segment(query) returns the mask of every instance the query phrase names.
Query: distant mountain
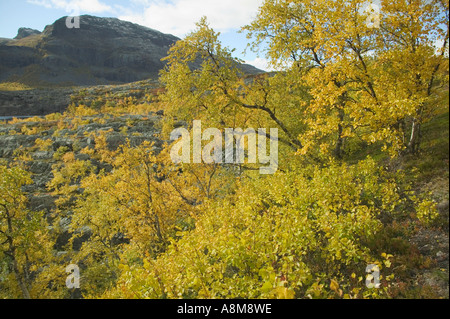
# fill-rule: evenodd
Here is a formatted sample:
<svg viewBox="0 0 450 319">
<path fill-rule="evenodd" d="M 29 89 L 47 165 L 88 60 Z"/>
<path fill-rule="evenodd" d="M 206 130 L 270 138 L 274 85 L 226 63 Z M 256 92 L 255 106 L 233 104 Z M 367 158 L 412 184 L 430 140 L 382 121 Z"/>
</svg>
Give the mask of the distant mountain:
<svg viewBox="0 0 450 319">
<path fill-rule="evenodd" d="M 106 84 L 122 84 L 151 78 L 155 79 L 165 64 L 160 59 L 166 56 L 169 49 L 179 38 L 143 26 L 113 18 L 100 18 L 83 14 L 80 18 L 80 28 L 66 28 L 66 17 L 60 18 L 52 24 L 45 27 L 43 32 L 26 28 L 20 28 L 17 36 L 13 39 L 0 39 L 0 82 L 19 82 L 33 87 L 40 86 L 80 86 Z M 264 72 L 254 67 L 249 65 L 240 65 L 246 74 L 255 74 Z"/>
<path fill-rule="evenodd" d="M 38 34 L 42 33 L 41 32 L 37 30 L 29 28 L 19 28 L 17 36 L 13 39 L 17 39 L 18 40 L 27 37 L 31 35 Z"/>
</svg>

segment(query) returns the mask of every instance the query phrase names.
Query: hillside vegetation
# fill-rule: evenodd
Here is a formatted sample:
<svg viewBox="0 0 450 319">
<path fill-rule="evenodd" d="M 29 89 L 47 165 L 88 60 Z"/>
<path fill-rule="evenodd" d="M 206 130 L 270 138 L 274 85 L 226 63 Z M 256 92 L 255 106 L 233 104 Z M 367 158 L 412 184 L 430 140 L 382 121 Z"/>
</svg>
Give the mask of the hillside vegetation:
<svg viewBox="0 0 450 319">
<path fill-rule="evenodd" d="M 309 2 L 265 0 L 253 22 L 244 28 L 254 50 L 261 48 L 279 72 L 248 76 L 238 69 L 231 50 L 221 45 L 218 35 L 203 17 L 194 31 L 171 47 L 159 79 L 163 88 L 105 87 L 82 90 L 72 96 L 70 107 L 63 113 L 2 123 L 0 133 L 0 297 L 7 298 L 349 298 L 448 298 L 449 105 L 448 100 L 448 1 L 382 1 L 383 18 L 379 27 L 367 27 L 367 14 L 361 14 L 362 0 Z M 171 156 L 173 130 L 185 128 L 192 133 L 194 121 L 201 121 L 203 128 L 216 128 L 222 132 L 228 128 L 278 128 L 278 168 L 274 174 L 260 174 L 260 164 L 215 162 L 175 163 Z M 81 276 L 79 289 L 66 287 L 67 265 L 78 265 Z M 376 265 L 380 269 L 379 288 L 366 285 L 377 280 L 366 272 Z M 444 39 L 442 48 L 434 48 L 435 38 Z"/>
</svg>

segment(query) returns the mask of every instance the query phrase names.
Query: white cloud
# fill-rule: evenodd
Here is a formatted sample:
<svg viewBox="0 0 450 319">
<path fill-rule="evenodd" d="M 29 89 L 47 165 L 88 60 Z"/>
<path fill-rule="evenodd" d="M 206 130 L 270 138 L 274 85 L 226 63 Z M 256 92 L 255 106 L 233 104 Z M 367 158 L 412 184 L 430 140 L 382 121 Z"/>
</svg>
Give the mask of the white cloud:
<svg viewBox="0 0 450 319">
<path fill-rule="evenodd" d="M 59 9 L 63 10 L 72 15 L 78 15 L 84 13 L 98 13 L 111 12 L 113 11 L 112 7 L 108 5 L 103 3 L 99 0 L 27 0 L 29 3 L 38 5 L 53 9 Z"/>
<path fill-rule="evenodd" d="M 258 58 L 256 58 L 252 60 L 246 60 L 245 63 L 248 64 L 249 64 L 261 70 L 268 71 L 273 71 L 273 70 L 269 65 L 269 63 L 267 59 L 256 57 Z"/>
<path fill-rule="evenodd" d="M 64 10 L 71 15 L 75 15 L 87 13 L 93 14 L 104 13 L 108 12 L 122 20 L 130 21 L 142 25 L 167 33 L 173 34 L 180 37 L 184 36 L 189 32 L 195 29 L 195 23 L 199 21 L 202 16 L 207 16 L 208 20 L 213 28 L 218 31 L 224 32 L 242 27 L 252 21 L 256 14 L 259 7 L 263 2 L 263 0 L 155 0 L 129 0 L 127 5 L 122 4 L 109 4 L 104 0 L 27 0 L 28 3 L 43 6 L 47 8 Z"/>
<path fill-rule="evenodd" d="M 174 0 L 170 1 L 154 0 L 132 0 L 134 4 L 140 4 L 144 6 L 144 10 L 137 12 L 126 8 L 122 14 L 118 13 L 118 18 L 140 24 L 167 33 L 182 37 L 195 28 L 195 23 L 199 21 L 202 16 L 207 16 L 211 25 L 215 30 L 224 32 L 233 29 L 239 28 L 248 23 L 253 19 L 257 12 L 258 8 L 263 2 L 262 0 L 228 0 L 224 1 L 198 0 Z"/>
</svg>

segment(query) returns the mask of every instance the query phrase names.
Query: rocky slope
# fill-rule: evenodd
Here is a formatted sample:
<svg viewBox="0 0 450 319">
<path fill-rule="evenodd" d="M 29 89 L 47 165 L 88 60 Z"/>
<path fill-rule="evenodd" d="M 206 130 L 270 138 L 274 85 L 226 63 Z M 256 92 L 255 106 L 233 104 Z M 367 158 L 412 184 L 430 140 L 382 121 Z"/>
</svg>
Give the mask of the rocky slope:
<svg viewBox="0 0 450 319">
<path fill-rule="evenodd" d="M 34 87 L 43 85 L 50 86 L 60 86 L 114 84 L 126 83 L 156 77 L 165 64 L 161 60 L 167 53 L 169 49 L 179 38 L 143 26 L 113 18 L 100 18 L 83 14 L 80 18 L 80 28 L 67 28 L 66 23 L 66 17 L 60 18 L 52 24 L 45 27 L 42 33 L 36 30 L 24 28 L 19 29 L 18 35 L 13 39 L 0 39 L 0 82 L 20 82 Z M 253 74 L 263 72 L 249 65 L 241 65 L 242 69 L 249 74 Z"/>
<path fill-rule="evenodd" d="M 162 147 L 163 142 L 156 137 L 160 132 L 156 125 L 161 118 L 161 114 L 151 113 L 146 115 L 126 115 L 108 118 L 102 115 L 90 116 L 85 116 L 80 119 L 84 124 L 77 127 L 58 129 L 58 120 L 30 120 L 13 123 L 0 122 L 0 163 L 9 162 L 21 155 L 27 154 L 27 158 L 21 161 L 32 174 L 33 183 L 23 187 L 23 191 L 28 195 L 28 203 L 31 210 L 44 212 L 47 219 L 51 220 L 55 217 L 53 213 L 56 208 L 55 201 L 58 197 L 51 194 L 47 186 L 53 175 L 52 170 L 53 166 L 61 161 L 58 155 L 63 151 L 73 151 L 76 159 L 90 162 L 98 171 L 102 169 L 110 170 L 100 162 L 81 152 L 83 148 L 94 148 L 95 140 L 86 133 L 98 133 L 104 131 L 108 131 L 106 143 L 109 149 L 113 150 L 126 143 L 135 146 L 139 145 L 145 141 L 155 142 L 155 151 L 159 151 Z M 67 244 L 72 235 L 69 231 L 70 219 L 70 214 L 61 216 L 60 229 L 54 246 L 58 251 Z M 79 249 L 82 242 L 89 238 L 89 230 L 85 229 L 82 237 L 75 240 L 73 244 L 74 249 Z M 44 150 L 36 147 L 37 139 L 48 141 L 48 147 Z M 63 121 L 69 127 L 71 122 L 69 118 Z M 35 127 L 36 131 L 27 131 Z"/>
<path fill-rule="evenodd" d="M 62 88 L 60 89 L 41 89 L 17 91 L 0 91 L 0 117 L 11 116 L 18 116 L 27 115 L 31 116 L 38 115 L 45 115 L 50 113 L 61 112 L 65 110 L 70 103 L 70 96 L 74 93 L 74 89 L 68 89 Z"/>
<path fill-rule="evenodd" d="M 28 90 L 8 91 L 0 91 L 0 120 L 9 119 L 14 117 L 29 116 L 42 116 L 58 112 L 63 113 L 72 102 L 78 102 L 82 101 L 83 104 L 90 106 L 92 101 L 96 99 L 100 95 L 104 95 L 107 93 L 114 97 L 120 96 L 125 97 L 137 97 L 142 98 L 145 94 L 157 89 L 160 86 L 157 80 L 148 80 L 118 85 L 102 85 L 86 87 L 66 88 L 41 88 Z"/>
</svg>

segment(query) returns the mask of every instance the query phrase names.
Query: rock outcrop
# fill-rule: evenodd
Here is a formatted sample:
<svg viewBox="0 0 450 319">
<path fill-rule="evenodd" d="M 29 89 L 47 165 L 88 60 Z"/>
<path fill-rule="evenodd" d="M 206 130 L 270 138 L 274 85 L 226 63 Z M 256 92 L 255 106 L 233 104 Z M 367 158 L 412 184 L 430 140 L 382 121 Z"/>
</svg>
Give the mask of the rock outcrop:
<svg viewBox="0 0 450 319">
<path fill-rule="evenodd" d="M 40 34 L 41 32 L 37 30 L 29 28 L 25 28 L 21 27 L 23 28 L 19 28 L 17 36 L 13 39 L 21 39 L 27 37 L 31 35 Z"/>
</svg>

